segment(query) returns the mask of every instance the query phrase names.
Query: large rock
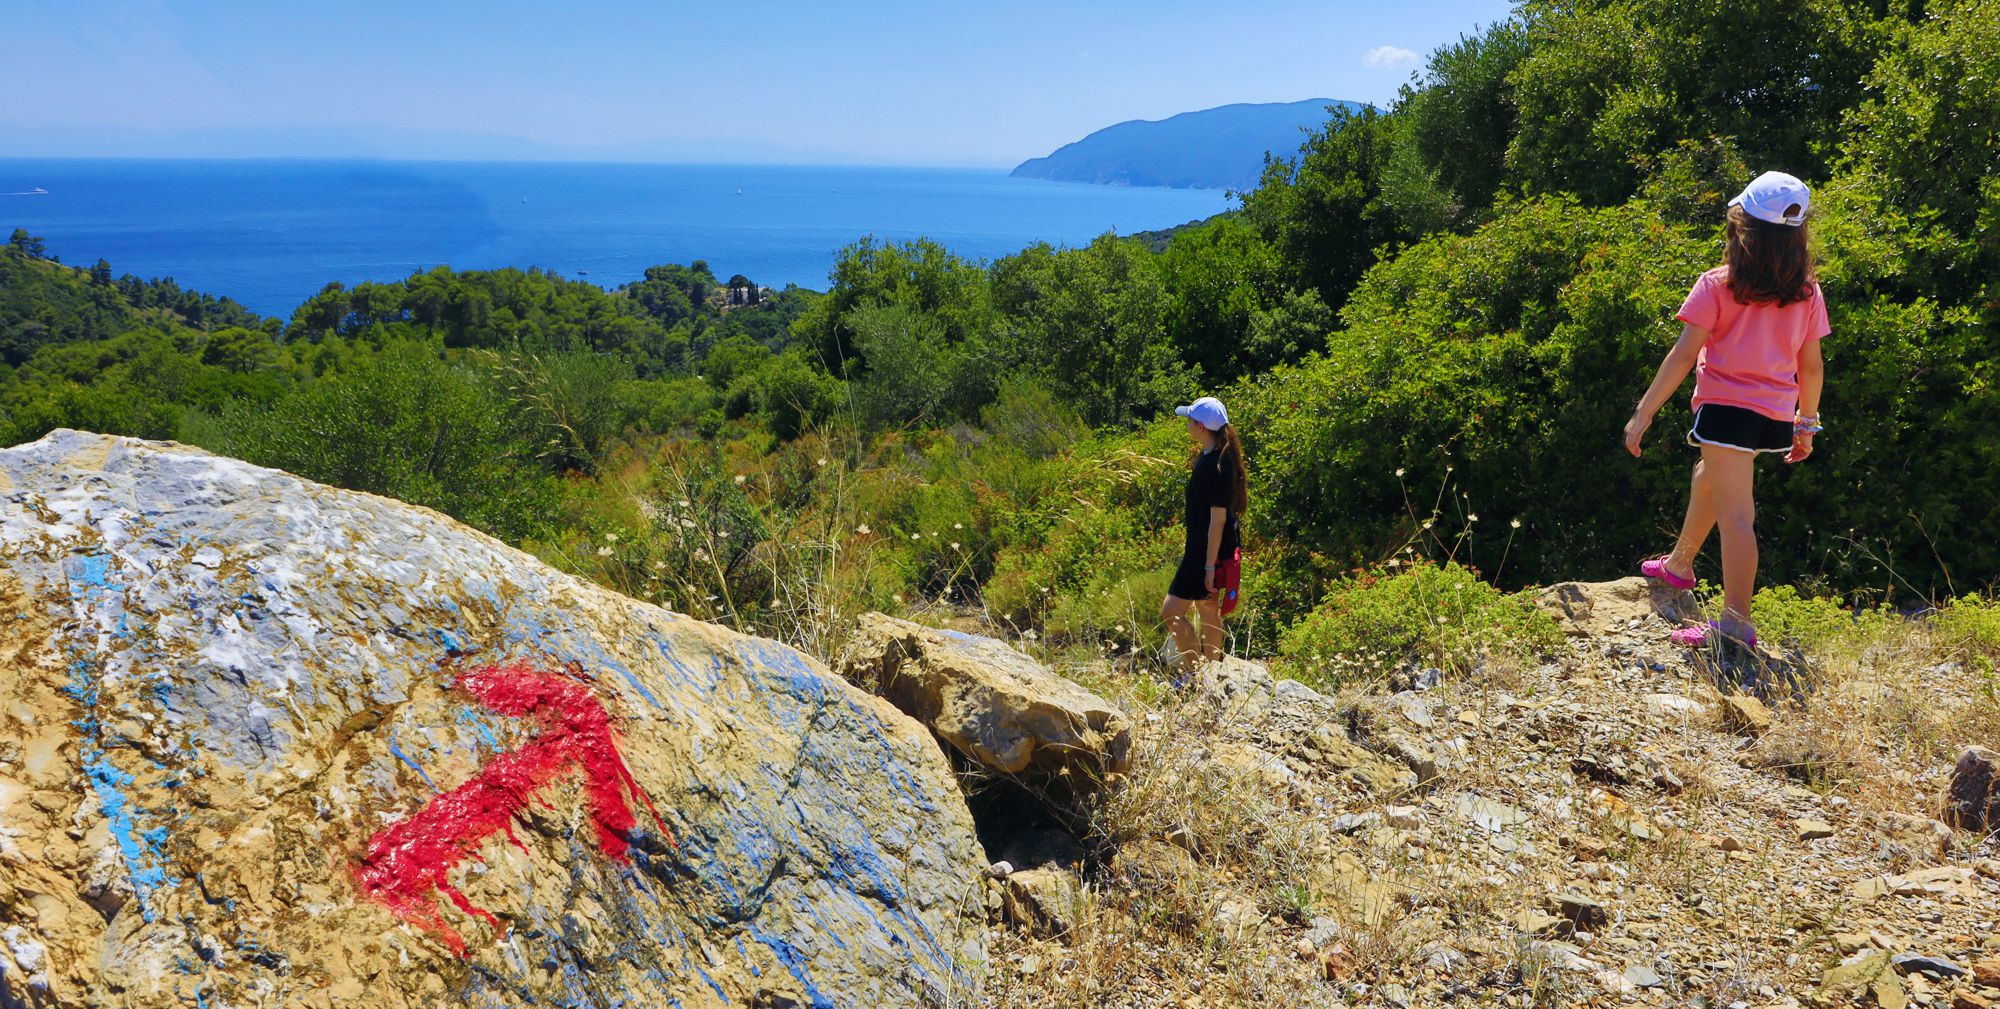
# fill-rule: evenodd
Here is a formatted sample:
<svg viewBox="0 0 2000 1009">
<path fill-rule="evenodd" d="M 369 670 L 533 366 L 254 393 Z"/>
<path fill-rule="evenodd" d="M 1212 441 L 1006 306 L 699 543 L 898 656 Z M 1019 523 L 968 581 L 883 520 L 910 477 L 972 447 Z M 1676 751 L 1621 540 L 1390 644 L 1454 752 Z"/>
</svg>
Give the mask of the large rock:
<svg viewBox="0 0 2000 1009">
<path fill-rule="evenodd" d="M 1536 603 L 1558 620 L 1568 634 L 1576 636 L 1603 636 L 1640 628 L 1663 629 L 1695 613 L 1695 604 L 1691 594 L 1643 577 L 1635 576 L 1609 582 L 1564 582 L 1544 588 L 1537 594 Z"/>
<path fill-rule="evenodd" d="M 983 945 L 974 827 L 947 765 L 922 727 L 791 649 L 648 606 L 568 576 L 433 512 L 174 446 L 61 431 L 0 456 L 0 857 L 0 1005 L 157 1007 L 710 1006 L 918 1006 L 973 987 Z"/>
<path fill-rule="evenodd" d="M 2000 752 L 1980 747 L 1969 747 L 1958 757 L 1947 787 L 1946 805 L 1942 819 L 1960 829 L 1977 832 L 2000 830 Z"/>
<path fill-rule="evenodd" d="M 1124 712 L 1092 692 L 1053 673 L 1031 657 L 998 640 L 928 627 L 877 613 L 863 615 L 841 665 L 849 679 L 869 685 L 903 711 L 930 727 L 945 743 L 980 766 L 1013 777 L 1046 792 L 1069 795 L 1091 790 L 1107 774 L 1123 770 L 1130 756 L 1130 726 Z"/>
</svg>

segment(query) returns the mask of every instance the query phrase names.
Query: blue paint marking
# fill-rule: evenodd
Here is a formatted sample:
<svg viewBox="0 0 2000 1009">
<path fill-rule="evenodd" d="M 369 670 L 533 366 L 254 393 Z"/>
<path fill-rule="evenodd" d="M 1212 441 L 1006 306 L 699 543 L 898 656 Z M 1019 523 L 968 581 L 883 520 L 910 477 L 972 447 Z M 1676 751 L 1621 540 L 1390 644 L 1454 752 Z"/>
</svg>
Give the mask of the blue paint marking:
<svg viewBox="0 0 2000 1009">
<path fill-rule="evenodd" d="M 779 961 L 803 988 L 814 1009 L 838 1009 L 837 1004 L 817 987 L 811 978 L 808 964 L 800 953 L 783 937 L 768 934 L 754 924 L 749 924 L 748 929 L 754 938 L 772 951 Z"/>
<path fill-rule="evenodd" d="M 489 748 L 498 749 L 500 745 L 497 735 L 487 726 L 477 710 L 469 706 L 457 708 L 453 718 L 461 726 L 472 730 Z"/>
<path fill-rule="evenodd" d="M 815 920 L 825 931 L 825 936 L 833 941 L 836 946 L 842 950 L 846 950 L 847 946 L 833 927 L 827 922 L 818 909 L 817 903 L 801 894 L 795 897 L 795 906 L 801 908 Z"/>
<path fill-rule="evenodd" d="M 169 887 L 170 881 L 160 866 L 165 857 L 164 844 L 167 834 L 165 827 L 141 833 L 137 821 L 138 810 L 124 790 L 136 779 L 109 762 L 102 750 L 93 745 L 85 757 L 84 768 L 126 864 L 132 887 L 139 901 L 144 921 L 150 923 L 155 919 L 150 898 L 155 891 Z"/>
<path fill-rule="evenodd" d="M 390 737 L 389 749 L 392 754 L 419 774 L 428 786 L 429 786 L 435 794 L 438 790 L 421 766 L 400 749 L 395 732 L 392 730 Z"/>
<path fill-rule="evenodd" d="M 164 870 L 166 827 L 142 831 L 137 818 L 146 811 L 138 808 L 126 791 L 136 779 L 110 761 L 101 743 L 100 692 L 90 663 L 79 648 L 73 648 L 68 681 L 62 691 L 81 707 L 83 715 L 73 723 L 83 740 L 82 767 L 120 850 L 144 922 L 155 921 L 151 895 L 174 884 Z M 72 598 L 89 605 L 102 595 L 122 589 L 111 581 L 111 557 L 102 553 L 70 555 L 63 564 Z"/>
<path fill-rule="evenodd" d="M 726 1003 L 729 1001 L 723 988 L 697 963 L 690 962 L 690 964 L 703 981 L 707 983 L 715 992 L 718 998 Z"/>
<path fill-rule="evenodd" d="M 437 629 L 432 633 L 441 646 L 452 652 L 461 652 L 465 650 L 462 642 L 453 632 L 443 629 Z"/>
</svg>

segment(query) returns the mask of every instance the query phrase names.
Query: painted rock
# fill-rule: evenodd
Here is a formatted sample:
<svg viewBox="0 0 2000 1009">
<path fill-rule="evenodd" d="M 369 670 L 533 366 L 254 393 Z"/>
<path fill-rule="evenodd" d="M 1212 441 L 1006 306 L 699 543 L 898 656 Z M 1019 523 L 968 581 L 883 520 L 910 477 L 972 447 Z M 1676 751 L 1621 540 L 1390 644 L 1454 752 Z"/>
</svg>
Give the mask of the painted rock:
<svg viewBox="0 0 2000 1009">
<path fill-rule="evenodd" d="M 569 576 L 434 512 L 171 445 L 62 431 L 0 453 L 0 938 L 0 1004 L 75 1006 L 912 1006 L 972 997 L 984 941 L 974 826 L 943 757 L 923 727 L 792 649 L 643 604 Z"/>
</svg>

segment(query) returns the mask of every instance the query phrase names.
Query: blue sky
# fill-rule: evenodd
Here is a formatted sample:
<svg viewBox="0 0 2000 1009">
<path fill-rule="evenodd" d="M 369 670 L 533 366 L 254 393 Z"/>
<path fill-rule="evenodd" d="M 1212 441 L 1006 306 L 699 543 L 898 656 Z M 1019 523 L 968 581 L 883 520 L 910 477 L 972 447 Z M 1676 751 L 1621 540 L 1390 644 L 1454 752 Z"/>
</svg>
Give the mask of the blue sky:
<svg viewBox="0 0 2000 1009">
<path fill-rule="evenodd" d="M 1397 4 L 1116 2 L 863 3 L 428 2 L 424 0 L 224 2 L 0 0 L 0 56 L 8 64 L 8 96 L 0 105 L 0 155 L 58 155 L 491 157 L 996 166 L 1038 155 L 1105 125 L 1237 102 L 1331 98 L 1386 102 L 1431 48 L 1508 14 L 1511 4 L 1489 0 L 1407 0 Z"/>
</svg>

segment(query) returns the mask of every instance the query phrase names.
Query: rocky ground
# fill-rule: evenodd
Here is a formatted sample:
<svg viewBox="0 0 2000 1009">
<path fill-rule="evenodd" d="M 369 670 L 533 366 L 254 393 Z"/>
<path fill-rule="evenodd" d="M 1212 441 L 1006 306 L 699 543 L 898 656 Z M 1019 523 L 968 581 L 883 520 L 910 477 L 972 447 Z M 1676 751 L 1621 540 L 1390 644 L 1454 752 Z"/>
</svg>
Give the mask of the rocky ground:
<svg viewBox="0 0 2000 1009">
<path fill-rule="evenodd" d="M 1794 657 L 1804 694 L 1763 701 L 1718 691 L 1714 668 L 1664 641 L 1674 605 L 1636 581 L 1554 589 L 1546 597 L 1571 632 L 1566 649 L 1538 664 L 1495 661 L 1457 681 L 1422 674 L 1329 697 L 1235 661 L 1153 704 L 1089 668 L 1066 670 L 1118 697 L 1137 725 L 1129 766 L 1111 777 L 1088 815 L 1085 845 L 1057 844 L 1029 829 L 988 873 L 989 967 L 985 1004 L 996 1006 L 1426 1005 L 1937 1006 L 1974 1009 L 2000 1003 L 2000 854 L 1993 839 L 1937 821 L 1957 753 L 2000 729 L 1990 674 L 1944 657 L 1918 633 L 1853 654 Z"/>
</svg>

